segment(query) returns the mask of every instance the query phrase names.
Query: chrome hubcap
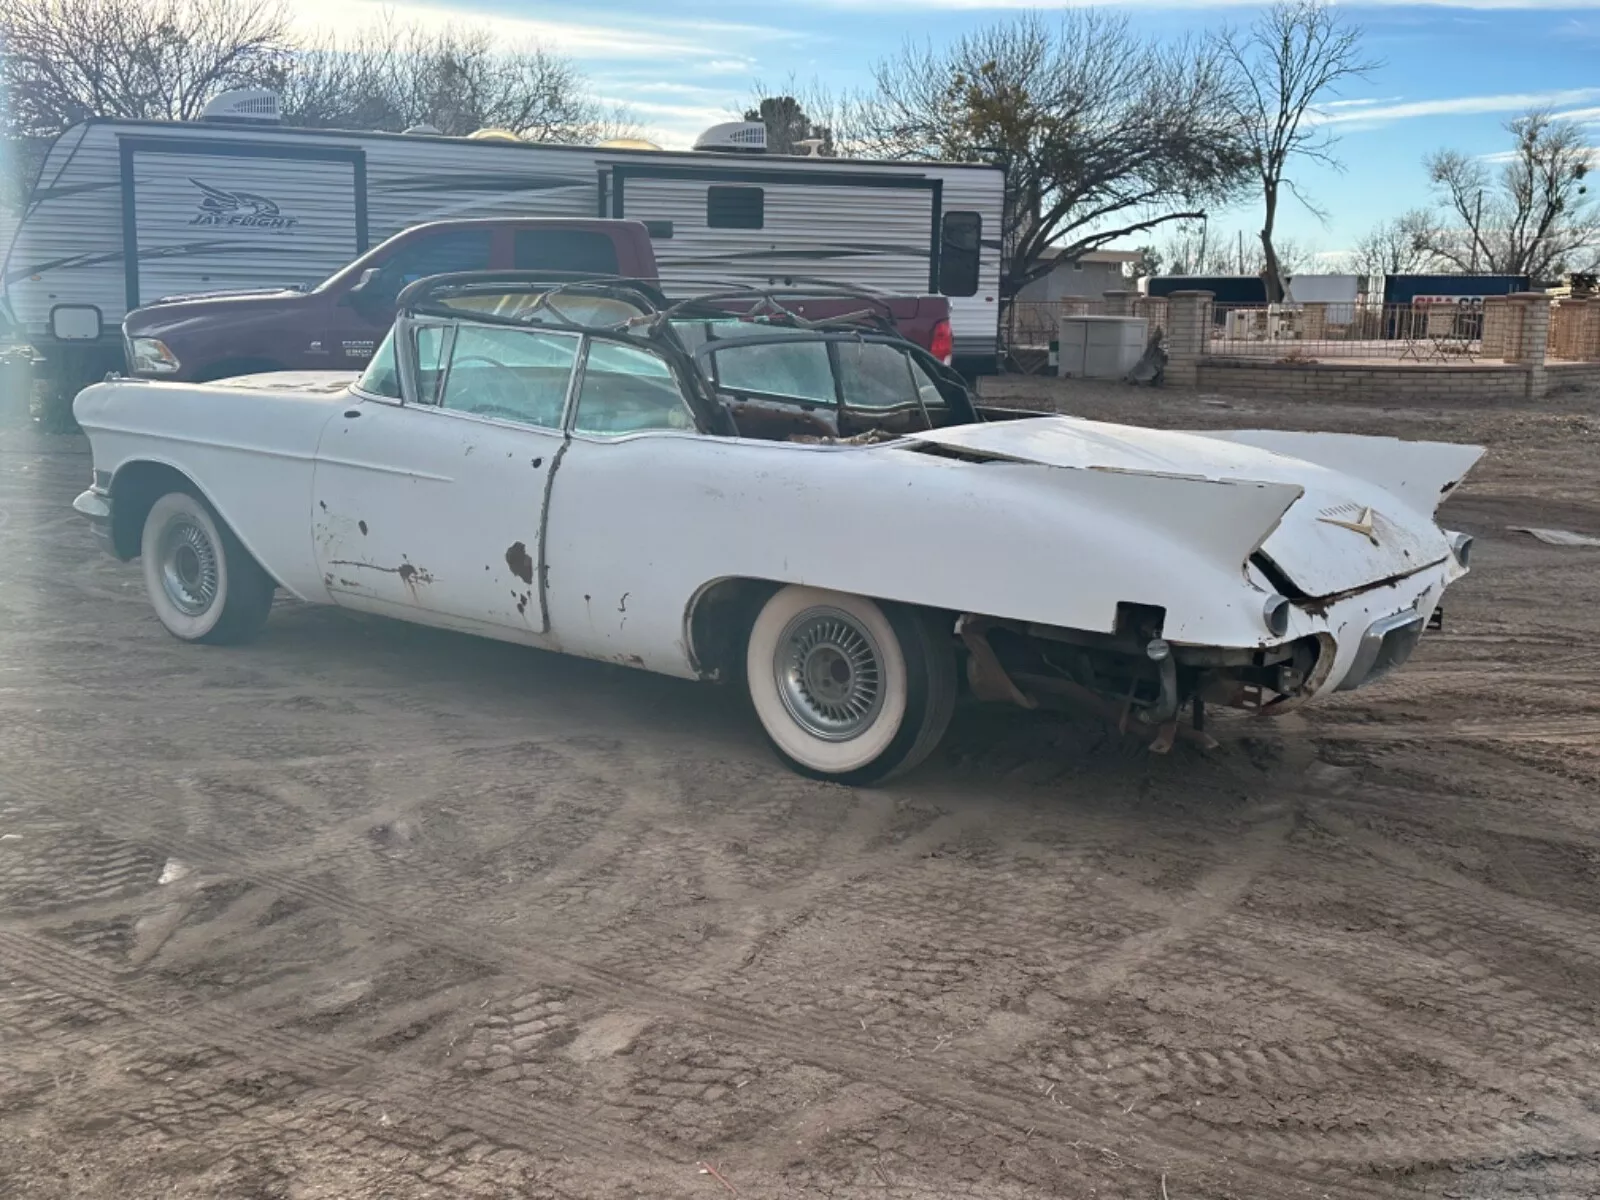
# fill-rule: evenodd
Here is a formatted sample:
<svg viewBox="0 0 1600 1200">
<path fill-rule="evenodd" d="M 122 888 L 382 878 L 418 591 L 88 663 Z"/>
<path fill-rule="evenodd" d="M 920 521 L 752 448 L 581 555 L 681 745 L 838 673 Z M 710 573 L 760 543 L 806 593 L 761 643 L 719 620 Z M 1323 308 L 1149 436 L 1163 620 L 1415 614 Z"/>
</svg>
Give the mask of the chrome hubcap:
<svg viewBox="0 0 1600 1200">
<path fill-rule="evenodd" d="M 856 736 L 871 725 L 883 703 L 883 677 L 879 647 L 868 630 L 849 614 L 834 608 L 816 608 L 800 614 L 791 621 L 778 639 L 774 665 L 779 692 L 791 716 L 807 731 L 824 740 L 841 741 Z"/>
<path fill-rule="evenodd" d="M 188 616 L 198 616 L 207 611 L 215 600 L 219 584 L 219 574 L 217 553 L 205 529 L 189 517 L 180 515 L 173 518 L 163 531 L 160 546 L 161 580 L 165 594 L 175 607 Z"/>
</svg>

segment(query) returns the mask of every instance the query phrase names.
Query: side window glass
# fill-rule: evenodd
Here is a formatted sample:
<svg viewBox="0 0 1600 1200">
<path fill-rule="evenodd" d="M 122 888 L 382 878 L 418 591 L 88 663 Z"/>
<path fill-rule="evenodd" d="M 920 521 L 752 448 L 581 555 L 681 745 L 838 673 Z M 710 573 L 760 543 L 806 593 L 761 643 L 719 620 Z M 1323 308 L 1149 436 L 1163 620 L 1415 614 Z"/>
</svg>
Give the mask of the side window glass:
<svg viewBox="0 0 1600 1200">
<path fill-rule="evenodd" d="M 834 381 L 826 344 L 818 341 L 797 341 L 791 344 L 773 343 L 757 345 L 730 344 L 713 352 L 719 389 L 728 391 L 773 396 L 830 405 L 836 404 Z"/>
<path fill-rule="evenodd" d="M 981 213 L 973 211 L 950 211 L 943 216 L 939 273 L 940 291 L 947 296 L 972 296 L 978 291 L 982 225 Z"/>
<path fill-rule="evenodd" d="M 440 402 L 446 409 L 515 421 L 544 428 L 559 429 L 563 421 L 565 403 L 578 345 L 577 336 L 546 331 L 461 324 L 456 330 Z"/>
<path fill-rule="evenodd" d="M 677 380 L 666 361 L 651 351 L 614 342 L 591 339 L 579 394 L 574 432 L 601 435 L 617 435 L 648 430 L 688 430 L 696 427 Z"/>
<path fill-rule="evenodd" d="M 420 325 L 414 328 L 415 347 L 418 370 L 418 398 L 420 403 L 429 404 L 438 403 L 438 391 L 442 373 L 441 354 L 445 339 L 446 325 Z"/>
<path fill-rule="evenodd" d="M 880 343 L 858 343 L 842 342 L 836 344 L 843 401 L 848 408 L 887 409 L 917 405 L 918 395 L 908 355 L 892 346 Z"/>
<path fill-rule="evenodd" d="M 374 395 L 396 399 L 401 399 L 395 348 L 394 344 L 396 331 L 392 328 L 370 359 L 357 384 L 361 390 Z"/>
</svg>

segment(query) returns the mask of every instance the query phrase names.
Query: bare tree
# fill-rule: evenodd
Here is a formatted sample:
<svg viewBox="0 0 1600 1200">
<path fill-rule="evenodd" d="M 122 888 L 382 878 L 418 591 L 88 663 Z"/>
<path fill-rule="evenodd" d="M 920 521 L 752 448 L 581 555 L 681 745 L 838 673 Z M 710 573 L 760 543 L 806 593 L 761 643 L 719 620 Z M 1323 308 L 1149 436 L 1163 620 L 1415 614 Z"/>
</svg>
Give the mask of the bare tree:
<svg viewBox="0 0 1600 1200">
<path fill-rule="evenodd" d="M 1341 84 L 1366 75 L 1380 64 L 1361 55 L 1361 29 L 1344 21 L 1325 0 L 1279 0 L 1246 30 L 1224 29 L 1214 41 L 1233 71 L 1235 117 L 1246 142 L 1262 191 L 1264 214 L 1259 236 L 1264 257 L 1269 301 L 1279 302 L 1283 297 L 1282 266 L 1274 238 L 1281 197 L 1285 189 L 1320 218 L 1324 214 L 1298 189 L 1289 173 L 1298 159 L 1341 167 L 1332 150 L 1334 139 L 1315 108 L 1319 102 L 1338 94 Z"/>
<path fill-rule="evenodd" d="M 188 120 L 196 118 L 207 100 L 220 90 L 263 83 L 279 74 L 292 50 L 286 13 L 278 0 L 0 0 L 0 83 L 6 98 L 2 123 L 11 137 L 47 136 L 91 116 Z"/>
<path fill-rule="evenodd" d="M 754 107 L 743 113 L 745 121 L 761 121 L 766 127 L 768 152 L 778 154 L 806 154 L 808 149 L 803 143 L 813 141 L 817 142 L 816 153 L 830 158 L 836 154 L 831 130 L 827 125 L 814 122 L 800 102 L 793 95 L 761 96 Z"/>
<path fill-rule="evenodd" d="M 1438 257 L 1429 245 L 1429 238 L 1436 224 L 1426 210 L 1412 210 L 1395 219 L 1379 223 L 1359 240 L 1353 250 L 1344 256 L 1342 266 L 1347 273 L 1365 276 L 1372 280 L 1379 280 L 1388 275 L 1424 273 L 1435 269 L 1440 265 Z"/>
<path fill-rule="evenodd" d="M 882 157 L 1000 162 L 1008 168 L 1004 237 L 1007 261 L 1006 295 L 1048 272 L 1058 252 L 1067 259 L 1112 240 L 1204 214 L 1204 207 L 1232 196 L 1247 165 L 1230 119 L 1224 67 L 1215 48 L 1184 42 L 1164 45 L 1134 36 L 1125 20 L 1094 10 L 1075 10 L 1053 23 L 1033 13 L 981 29 L 944 48 L 910 44 L 874 68 L 875 89 L 858 104 L 853 148 Z"/>
<path fill-rule="evenodd" d="M 1235 276 L 1264 275 L 1266 270 L 1264 249 L 1257 239 L 1244 237 L 1238 230 L 1219 235 L 1210 231 L 1205 223 L 1188 223 L 1175 229 L 1164 242 L 1157 256 L 1165 274 L 1178 275 Z M 1279 239 L 1276 247 L 1279 269 L 1286 275 L 1295 274 L 1313 265 L 1316 257 L 1311 248 L 1291 239 Z"/>
<path fill-rule="evenodd" d="M 1600 261 L 1600 211 L 1587 193 L 1586 179 L 1595 159 L 1579 124 L 1535 110 L 1506 123 L 1514 148 L 1502 157 L 1498 172 L 1488 161 L 1453 150 L 1441 150 L 1427 157 L 1425 164 L 1443 213 L 1425 215 L 1420 237 L 1430 252 L 1458 270 L 1529 276 L 1533 280 L 1548 279 L 1572 271 L 1591 272 Z"/>
<path fill-rule="evenodd" d="M 537 46 L 500 47 L 488 31 L 451 28 L 436 31 L 389 21 L 373 26 L 346 42 L 326 41 L 299 51 L 285 62 L 276 84 L 283 95 L 286 121 L 302 126 L 399 130 L 424 125 L 447 135 L 464 135 L 483 128 L 502 128 L 536 141 L 591 141 L 632 132 L 635 126 L 628 114 L 608 110 L 592 97 L 580 72 L 568 59 Z"/>
</svg>

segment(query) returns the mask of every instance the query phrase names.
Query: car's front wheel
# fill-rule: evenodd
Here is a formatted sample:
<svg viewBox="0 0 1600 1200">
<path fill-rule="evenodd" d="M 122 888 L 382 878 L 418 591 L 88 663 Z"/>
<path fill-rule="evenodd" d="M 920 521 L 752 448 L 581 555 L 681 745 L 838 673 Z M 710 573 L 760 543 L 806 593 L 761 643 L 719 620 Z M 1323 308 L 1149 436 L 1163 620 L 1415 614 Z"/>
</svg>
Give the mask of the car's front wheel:
<svg viewBox="0 0 1600 1200">
<path fill-rule="evenodd" d="M 755 711 L 774 747 L 791 766 L 807 776 L 858 785 L 876 783 L 916 766 L 932 751 L 949 723 L 956 691 L 955 657 L 951 637 L 931 616 L 903 605 L 884 605 L 850 594 L 792 585 L 772 595 L 755 617 L 746 648 L 747 685 Z"/>
<path fill-rule="evenodd" d="M 141 537 L 141 559 L 147 591 L 156 614 L 168 631 L 180 640 L 216 644 L 240 643 L 252 639 L 266 623 L 276 584 L 203 500 L 188 492 L 174 491 L 157 498 L 146 516 Z"/>
</svg>

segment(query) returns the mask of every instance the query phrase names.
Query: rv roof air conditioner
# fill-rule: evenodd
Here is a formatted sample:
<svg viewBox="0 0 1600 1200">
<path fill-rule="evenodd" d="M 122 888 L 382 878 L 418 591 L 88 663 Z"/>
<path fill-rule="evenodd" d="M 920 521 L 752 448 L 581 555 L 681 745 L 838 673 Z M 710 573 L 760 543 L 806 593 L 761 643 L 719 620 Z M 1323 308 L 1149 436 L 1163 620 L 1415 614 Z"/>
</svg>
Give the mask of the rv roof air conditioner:
<svg viewBox="0 0 1600 1200">
<path fill-rule="evenodd" d="M 202 121 L 266 124 L 282 124 L 281 100 L 277 93 L 263 89 L 240 89 L 222 93 L 212 98 L 205 106 L 200 115 Z"/>
<path fill-rule="evenodd" d="M 765 125 L 760 122 L 737 121 L 718 124 L 706 129 L 696 140 L 693 146 L 694 151 L 755 154 L 765 153 L 767 146 L 767 133 Z"/>
</svg>

